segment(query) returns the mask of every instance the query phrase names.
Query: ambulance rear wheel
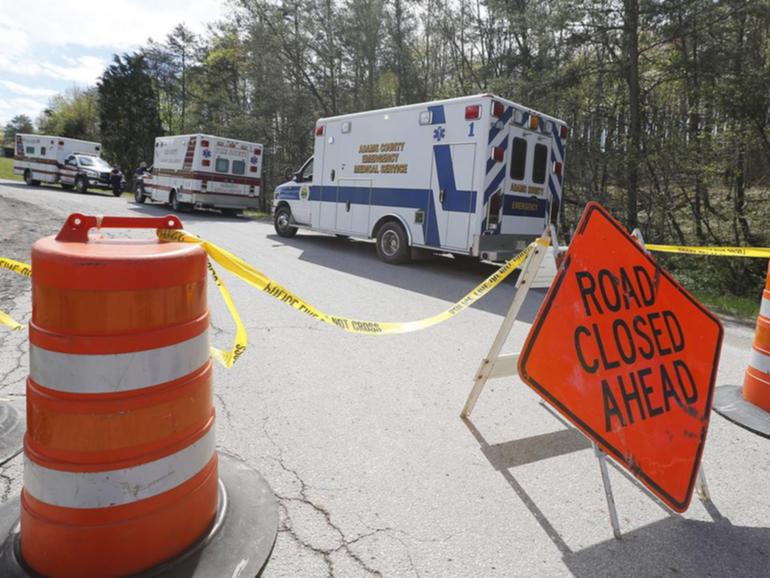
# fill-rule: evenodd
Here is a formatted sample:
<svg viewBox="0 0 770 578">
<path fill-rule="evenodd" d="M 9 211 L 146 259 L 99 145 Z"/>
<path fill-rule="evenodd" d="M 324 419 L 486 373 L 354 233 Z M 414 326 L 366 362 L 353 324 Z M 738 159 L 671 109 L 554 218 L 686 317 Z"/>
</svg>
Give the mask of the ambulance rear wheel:
<svg viewBox="0 0 770 578">
<path fill-rule="evenodd" d="M 27 169 L 24 173 L 24 179 L 26 184 L 30 186 L 36 186 L 40 184 L 40 181 L 34 179 L 33 180 L 31 171 Z"/>
<path fill-rule="evenodd" d="M 299 229 L 291 225 L 291 211 L 289 207 L 284 206 L 277 209 L 274 216 L 274 227 L 277 234 L 282 237 L 289 238 L 294 237 Z"/>
<path fill-rule="evenodd" d="M 188 209 L 191 206 L 186 203 L 181 202 L 178 198 L 176 191 L 172 190 L 170 193 L 170 197 L 169 202 L 172 208 L 176 212 L 182 212 Z"/>
<path fill-rule="evenodd" d="M 389 264 L 403 264 L 409 261 L 411 253 L 406 232 L 401 224 L 394 221 L 390 221 L 381 226 L 377 234 L 376 245 L 378 255 L 380 259 Z"/>
<path fill-rule="evenodd" d="M 135 202 L 139 204 L 143 204 L 145 201 L 145 197 L 143 189 L 143 187 L 141 184 L 137 184 L 137 186 L 134 194 L 134 198 Z"/>
</svg>

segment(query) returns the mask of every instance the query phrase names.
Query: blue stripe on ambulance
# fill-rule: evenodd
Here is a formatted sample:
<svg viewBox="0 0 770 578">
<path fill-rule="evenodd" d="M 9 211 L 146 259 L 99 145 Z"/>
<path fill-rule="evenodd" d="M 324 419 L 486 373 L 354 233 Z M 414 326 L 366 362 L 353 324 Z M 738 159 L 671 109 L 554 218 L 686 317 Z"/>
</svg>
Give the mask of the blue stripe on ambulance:
<svg viewBox="0 0 770 578">
<path fill-rule="evenodd" d="M 279 200 L 299 200 L 299 194 L 300 186 L 288 186 L 286 187 L 282 187 L 277 190 L 276 198 Z"/>
<path fill-rule="evenodd" d="M 487 160 L 486 169 L 486 174 L 489 174 L 492 169 L 497 162 L 490 154 L 490 158 Z M 502 148 L 504 152 L 507 148 L 508 144 L 508 139 L 506 138 L 501 141 L 498 148 Z"/>
<path fill-rule="evenodd" d="M 553 123 L 553 127 L 552 130 L 555 142 L 559 151 L 559 157 L 563 159 L 564 153 L 564 146 L 561 140 L 560 133 L 560 128 L 557 128 L 556 123 Z"/>
<path fill-rule="evenodd" d="M 489 135 L 488 144 L 491 144 L 494 139 L 499 133 L 503 129 L 498 127 L 498 123 L 502 128 L 509 121 L 512 115 L 513 111 L 513 107 L 508 107 L 503 114 L 499 119 L 495 121 L 493 119 L 493 124 L 489 131 Z"/>
<path fill-rule="evenodd" d="M 504 165 L 501 169 L 488 185 L 484 192 L 484 200 L 483 204 L 486 205 L 489 199 L 503 180 L 505 173 L 506 168 Z"/>
<path fill-rule="evenodd" d="M 428 109 L 431 113 L 431 125 L 439 124 L 443 124 L 446 122 L 445 118 L 445 114 L 443 105 L 436 105 L 432 106 L 429 106 Z"/>
<path fill-rule="evenodd" d="M 434 145 L 434 155 L 436 163 L 437 175 L 439 189 L 444 191 L 444 198 L 441 206 L 444 211 L 463 212 L 471 212 L 476 203 L 476 191 L 458 190 L 456 186 L 450 145 Z"/>
</svg>

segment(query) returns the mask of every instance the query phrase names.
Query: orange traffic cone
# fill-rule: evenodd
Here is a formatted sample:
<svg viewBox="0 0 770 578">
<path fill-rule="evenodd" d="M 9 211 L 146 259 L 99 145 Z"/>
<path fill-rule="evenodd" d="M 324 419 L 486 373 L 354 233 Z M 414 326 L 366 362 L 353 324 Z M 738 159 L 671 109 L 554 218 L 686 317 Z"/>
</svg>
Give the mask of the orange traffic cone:
<svg viewBox="0 0 770 578">
<path fill-rule="evenodd" d="M 716 412 L 731 421 L 755 433 L 770 438 L 770 266 L 764 291 L 750 360 L 745 376 L 742 390 L 736 386 L 725 386 L 717 388 L 715 395 L 714 408 Z"/>
</svg>

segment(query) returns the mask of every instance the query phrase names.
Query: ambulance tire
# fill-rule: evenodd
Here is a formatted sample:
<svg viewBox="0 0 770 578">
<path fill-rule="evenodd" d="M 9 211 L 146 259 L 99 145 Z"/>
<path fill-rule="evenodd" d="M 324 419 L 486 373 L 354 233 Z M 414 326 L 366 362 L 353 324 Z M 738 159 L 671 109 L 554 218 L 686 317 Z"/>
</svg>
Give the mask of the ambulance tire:
<svg viewBox="0 0 770 578">
<path fill-rule="evenodd" d="M 139 204 L 143 204 L 145 202 L 146 198 L 144 194 L 143 186 L 141 184 L 137 184 L 136 189 L 134 194 L 134 198 L 135 202 Z"/>
<path fill-rule="evenodd" d="M 177 192 L 173 189 L 170 193 L 169 203 L 171 206 L 174 212 L 182 212 L 186 211 L 190 209 L 190 205 L 179 201 L 177 196 Z"/>
<path fill-rule="evenodd" d="M 285 206 L 282 206 L 275 210 L 274 221 L 274 229 L 279 236 L 286 238 L 294 237 L 298 233 L 298 228 L 291 225 L 291 211 L 289 207 Z"/>
<path fill-rule="evenodd" d="M 376 245 L 377 253 L 379 258 L 386 263 L 395 265 L 402 264 L 409 262 L 411 255 L 407 234 L 400 222 L 390 221 L 382 225 L 377 232 Z"/>
<path fill-rule="evenodd" d="M 24 175 L 24 179 L 25 183 L 29 186 L 38 186 L 41 182 L 32 178 L 32 174 L 30 170 L 26 169 Z"/>
</svg>

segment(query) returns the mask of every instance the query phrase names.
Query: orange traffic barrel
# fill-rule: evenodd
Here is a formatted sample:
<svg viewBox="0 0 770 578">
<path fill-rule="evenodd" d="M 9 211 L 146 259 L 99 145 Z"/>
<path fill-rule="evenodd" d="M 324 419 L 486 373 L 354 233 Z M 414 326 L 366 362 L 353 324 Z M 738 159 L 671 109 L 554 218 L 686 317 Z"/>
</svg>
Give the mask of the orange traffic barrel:
<svg viewBox="0 0 770 578">
<path fill-rule="evenodd" d="M 724 386 L 716 389 L 714 407 L 717 413 L 751 431 L 765 437 L 770 437 L 770 265 L 769 263 L 766 285 L 764 290 L 749 362 L 745 375 L 742 389 L 735 386 Z"/>
<path fill-rule="evenodd" d="M 122 576 L 146 570 L 185 551 L 212 527 L 217 511 L 218 483 L 206 284 L 207 256 L 200 246 L 147 239 L 90 239 L 88 231 L 95 227 L 182 229 L 178 218 L 104 218 L 71 215 L 58 235 L 37 240 L 32 249 L 32 319 L 30 325 L 30 373 L 27 384 L 27 432 L 24 444 L 25 461 L 21 499 L 21 556 L 33 571 L 46 576 Z"/>
</svg>

